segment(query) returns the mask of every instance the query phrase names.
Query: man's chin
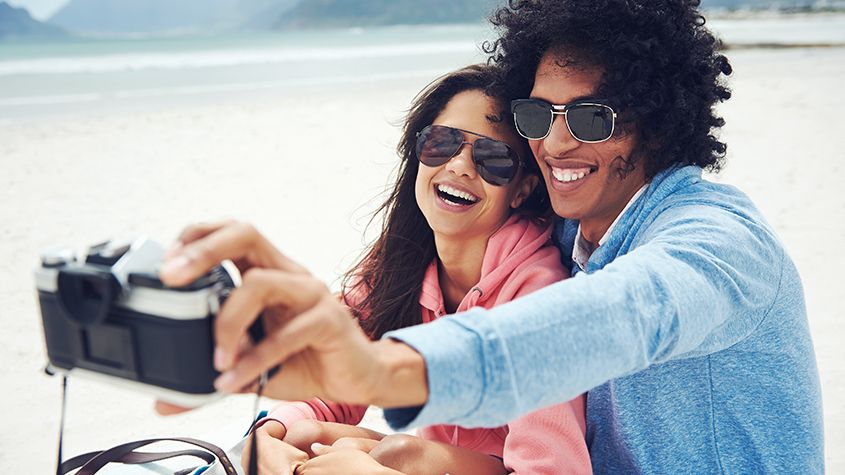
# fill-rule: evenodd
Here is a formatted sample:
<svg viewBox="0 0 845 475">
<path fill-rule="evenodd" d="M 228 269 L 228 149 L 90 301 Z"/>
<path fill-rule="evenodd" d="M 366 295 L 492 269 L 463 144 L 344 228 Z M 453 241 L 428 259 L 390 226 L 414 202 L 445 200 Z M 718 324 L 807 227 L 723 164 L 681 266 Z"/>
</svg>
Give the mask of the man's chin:
<svg viewBox="0 0 845 475">
<path fill-rule="evenodd" d="M 570 220 L 580 220 L 584 215 L 584 210 L 576 207 L 573 207 L 571 203 L 559 203 L 552 201 L 552 207 L 555 214 L 558 217 Z"/>
</svg>

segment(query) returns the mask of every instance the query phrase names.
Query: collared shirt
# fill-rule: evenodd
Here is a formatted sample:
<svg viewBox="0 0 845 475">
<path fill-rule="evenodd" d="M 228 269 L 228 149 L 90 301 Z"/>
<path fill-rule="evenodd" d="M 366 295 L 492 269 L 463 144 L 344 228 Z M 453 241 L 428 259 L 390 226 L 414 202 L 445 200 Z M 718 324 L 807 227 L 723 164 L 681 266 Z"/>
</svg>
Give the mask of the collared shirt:
<svg viewBox="0 0 845 475">
<path fill-rule="evenodd" d="M 623 209 L 617 216 L 610 226 L 599 241 L 597 245 L 584 238 L 581 232 L 580 223 L 573 248 L 572 257 L 573 262 L 583 271 L 592 253 L 599 247 L 605 243 L 611 231 L 631 205 L 635 202 L 648 186 L 646 183 L 635 193 Z"/>
<path fill-rule="evenodd" d="M 428 324 L 405 328 L 385 335 L 409 344 L 424 357 L 429 391 L 427 403 L 412 415 L 384 413 L 393 428 L 444 423 L 476 427 L 492 427 L 587 391 L 587 438 L 594 473 L 824 473 L 823 417 L 819 379 L 799 274 L 772 229 L 747 196 L 733 187 L 703 180 L 699 166 L 672 167 L 656 174 L 644 194 L 619 219 L 620 231 L 608 233 L 607 240 L 593 255 L 585 272 L 492 309 L 475 308 Z M 578 224 L 563 220 L 557 242 L 562 249 L 573 249 Z"/>
</svg>

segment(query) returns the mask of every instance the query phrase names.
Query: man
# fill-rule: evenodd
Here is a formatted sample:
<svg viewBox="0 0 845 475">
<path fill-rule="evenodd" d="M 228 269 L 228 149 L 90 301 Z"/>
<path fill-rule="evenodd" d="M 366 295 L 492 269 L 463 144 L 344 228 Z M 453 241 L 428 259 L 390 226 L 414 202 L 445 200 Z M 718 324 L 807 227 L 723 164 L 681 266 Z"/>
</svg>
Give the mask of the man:
<svg viewBox="0 0 845 475">
<path fill-rule="evenodd" d="M 268 388 L 269 395 L 294 399 L 317 395 L 332 399 L 408 408 L 385 411 L 394 427 L 439 423 L 497 426 L 533 410 L 564 401 L 588 390 L 587 441 L 596 473 L 822 473 L 823 465 L 820 390 L 799 276 L 774 233 L 748 198 L 736 189 L 702 180 L 702 168 L 718 170 L 726 147 L 712 135 L 723 123 L 712 111 L 716 102 L 730 97 L 718 78 L 731 70 L 696 10 L 698 2 L 682 0 L 568 0 L 517 2 L 494 15 L 503 36 L 487 49 L 504 71 L 502 85 L 517 99 L 512 106 L 517 128 L 530 142 L 558 217 L 557 240 L 577 276 L 490 311 L 479 309 L 392 333 L 379 342 L 369 342 L 326 288 L 282 255 L 250 227 L 237 224 L 198 226 L 187 229 L 161 276 L 171 283 L 185 282 L 222 258 L 237 258 L 248 267 L 242 288 L 234 293 L 218 318 L 218 367 L 227 371 L 218 382 L 222 390 L 237 390 L 252 381 L 260 371 L 284 360 L 285 366 Z M 286 310 L 271 338 L 255 348 L 238 354 L 235 348 L 246 327 L 263 308 Z"/>
</svg>

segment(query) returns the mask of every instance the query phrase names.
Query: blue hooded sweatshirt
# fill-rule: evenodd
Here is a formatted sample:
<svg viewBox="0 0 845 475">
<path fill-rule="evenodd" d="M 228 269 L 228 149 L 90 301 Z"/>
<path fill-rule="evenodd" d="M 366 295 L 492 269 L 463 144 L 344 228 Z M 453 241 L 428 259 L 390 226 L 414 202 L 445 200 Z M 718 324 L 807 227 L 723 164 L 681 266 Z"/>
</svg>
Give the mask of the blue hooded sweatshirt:
<svg viewBox="0 0 845 475">
<path fill-rule="evenodd" d="M 396 428 L 444 423 L 465 426 L 498 426 L 533 410 L 565 401 L 587 391 L 587 441 L 595 473 L 820 473 L 824 471 L 822 411 L 819 382 L 800 278 L 782 245 L 749 198 L 735 188 L 703 180 L 698 166 L 674 167 L 657 174 L 641 196 L 624 212 L 604 243 L 592 254 L 583 273 L 574 265 L 575 276 L 493 309 L 477 309 L 386 334 L 415 348 L 426 359 L 429 399 L 424 407 L 384 411 L 388 422 Z M 556 227 L 556 237 L 568 266 L 579 222 L 561 220 Z"/>
</svg>

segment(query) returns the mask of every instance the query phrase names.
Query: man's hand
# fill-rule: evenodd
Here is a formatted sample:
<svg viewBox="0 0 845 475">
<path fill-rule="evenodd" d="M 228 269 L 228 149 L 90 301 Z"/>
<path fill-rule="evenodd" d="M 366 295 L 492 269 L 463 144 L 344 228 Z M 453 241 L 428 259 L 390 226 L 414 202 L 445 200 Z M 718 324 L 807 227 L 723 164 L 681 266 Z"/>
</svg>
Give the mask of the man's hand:
<svg viewBox="0 0 845 475">
<path fill-rule="evenodd" d="M 277 399 L 298 400 L 319 396 L 337 401 L 388 406 L 409 406 L 422 404 L 428 399 L 424 363 L 421 356 L 408 346 L 392 341 L 371 342 L 347 308 L 334 296 L 324 284 L 310 275 L 306 269 L 285 256 L 251 225 L 235 222 L 189 226 L 168 253 L 160 274 L 162 281 L 169 286 L 185 285 L 226 259 L 232 260 L 242 272 L 242 285 L 231 293 L 215 320 L 215 367 L 223 373 L 215 383 L 218 390 L 236 392 L 251 385 L 261 373 L 281 363 L 283 367 L 268 384 L 264 394 Z M 263 312 L 266 338 L 255 346 L 244 345 L 249 326 Z M 160 405 L 165 411 L 173 407 Z"/>
</svg>

